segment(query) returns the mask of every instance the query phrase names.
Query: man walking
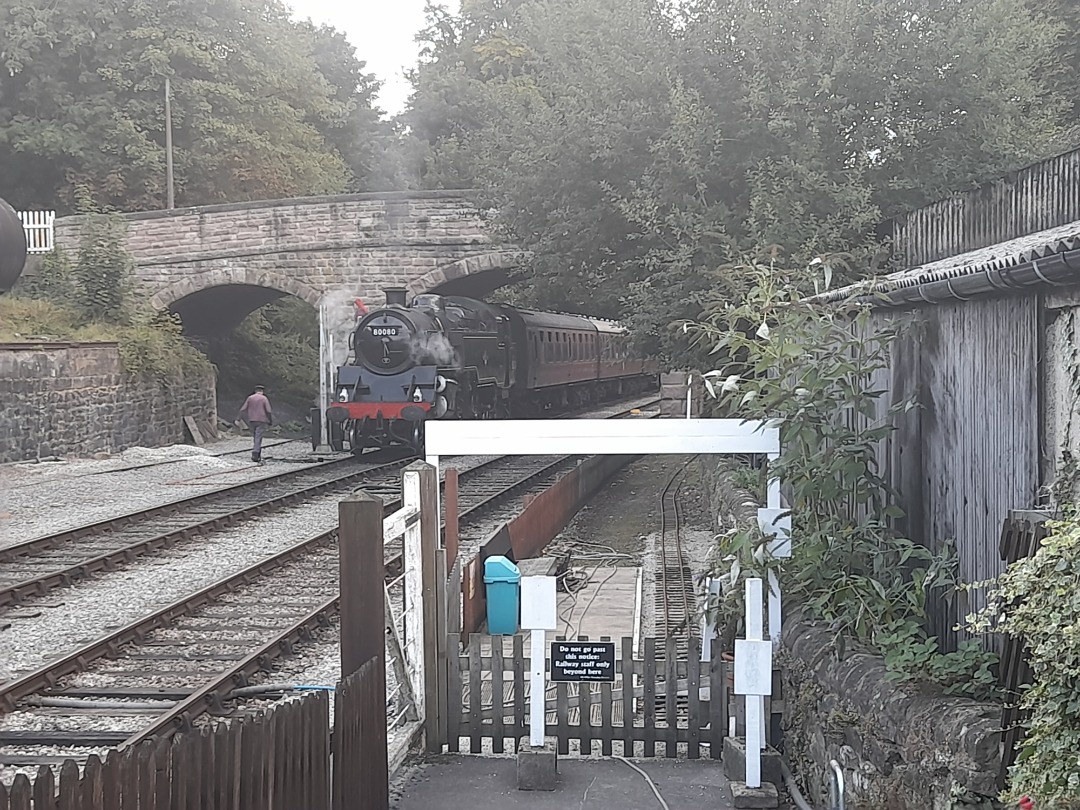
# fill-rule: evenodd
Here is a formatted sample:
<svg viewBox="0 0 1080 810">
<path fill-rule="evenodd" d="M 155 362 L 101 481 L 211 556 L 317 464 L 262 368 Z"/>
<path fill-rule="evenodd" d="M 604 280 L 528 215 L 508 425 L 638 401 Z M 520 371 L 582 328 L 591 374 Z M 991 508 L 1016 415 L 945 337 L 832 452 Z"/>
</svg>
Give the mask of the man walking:
<svg viewBox="0 0 1080 810">
<path fill-rule="evenodd" d="M 272 411 L 270 403 L 264 392 L 264 386 L 257 385 L 253 394 L 248 397 L 240 410 L 240 417 L 247 421 L 253 432 L 253 439 L 252 462 L 261 463 L 261 448 L 263 435 L 267 426 L 272 425 Z"/>
</svg>

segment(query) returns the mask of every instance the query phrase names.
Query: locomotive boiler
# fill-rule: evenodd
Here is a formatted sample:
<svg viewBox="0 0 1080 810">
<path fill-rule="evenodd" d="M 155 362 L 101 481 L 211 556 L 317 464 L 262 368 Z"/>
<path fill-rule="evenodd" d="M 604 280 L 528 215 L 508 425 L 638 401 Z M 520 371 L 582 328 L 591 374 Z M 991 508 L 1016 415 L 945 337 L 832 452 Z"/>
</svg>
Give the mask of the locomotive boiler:
<svg viewBox="0 0 1080 810">
<path fill-rule="evenodd" d="M 349 359 L 335 370 L 332 400 L 325 408 L 328 442 L 336 450 L 360 451 L 402 444 L 422 451 L 425 422 L 436 419 L 530 418 L 555 409 L 585 405 L 613 396 L 654 389 L 658 382 L 656 363 L 635 354 L 628 332 L 616 323 L 582 316 L 531 311 L 457 296 L 419 295 L 407 306 L 404 289 L 386 290 L 386 305 L 361 316 L 349 337 Z M 318 444 L 318 426 L 313 419 L 313 445 Z"/>
</svg>

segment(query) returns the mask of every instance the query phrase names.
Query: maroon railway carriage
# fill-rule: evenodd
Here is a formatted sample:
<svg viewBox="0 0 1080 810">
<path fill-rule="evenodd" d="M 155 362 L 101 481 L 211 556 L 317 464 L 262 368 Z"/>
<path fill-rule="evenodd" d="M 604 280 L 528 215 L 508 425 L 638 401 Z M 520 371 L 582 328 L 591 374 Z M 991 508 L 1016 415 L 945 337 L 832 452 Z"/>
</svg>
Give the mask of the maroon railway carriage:
<svg viewBox="0 0 1080 810">
<path fill-rule="evenodd" d="M 350 339 L 350 361 L 336 370 L 333 399 L 325 411 L 330 445 L 340 450 L 347 446 L 355 453 L 371 448 L 403 444 L 422 450 L 424 422 L 433 419 L 519 418 L 539 416 L 550 410 L 585 405 L 615 396 L 657 389 L 657 363 L 638 355 L 626 330 L 616 323 L 580 316 L 531 311 L 459 297 L 420 295 L 407 307 L 403 290 L 388 290 L 386 306 L 368 313 L 358 322 Z M 321 419 L 313 419 L 313 444 L 319 443 Z"/>
</svg>

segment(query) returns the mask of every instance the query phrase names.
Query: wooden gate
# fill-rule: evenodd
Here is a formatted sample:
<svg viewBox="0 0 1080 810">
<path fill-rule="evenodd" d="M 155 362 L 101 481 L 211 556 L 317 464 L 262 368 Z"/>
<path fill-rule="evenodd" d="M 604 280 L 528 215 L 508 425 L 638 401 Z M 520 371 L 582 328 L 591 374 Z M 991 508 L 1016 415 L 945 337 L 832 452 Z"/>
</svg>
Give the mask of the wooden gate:
<svg viewBox="0 0 1080 810">
<path fill-rule="evenodd" d="M 675 639 L 644 639 L 641 657 L 635 657 L 632 637 L 616 641 L 616 680 L 612 683 L 550 683 L 546 693 L 546 735 L 557 739 L 559 754 L 591 755 L 597 745 L 599 754 L 654 757 L 659 756 L 719 759 L 728 725 L 727 667 L 725 661 L 701 662 L 701 639 L 689 639 L 689 663 L 677 655 Z M 525 635 L 495 636 L 471 634 L 465 651 L 448 668 L 448 746 L 451 753 L 462 750 L 462 737 L 470 753 L 480 753 L 487 739 L 494 753 L 505 753 L 508 739 L 513 752 L 519 739 L 528 734 L 530 664 Z M 457 635 L 449 636 L 448 650 L 459 649 Z M 550 674 L 550 657 L 544 667 Z M 578 637 L 579 641 L 598 640 Z"/>
</svg>

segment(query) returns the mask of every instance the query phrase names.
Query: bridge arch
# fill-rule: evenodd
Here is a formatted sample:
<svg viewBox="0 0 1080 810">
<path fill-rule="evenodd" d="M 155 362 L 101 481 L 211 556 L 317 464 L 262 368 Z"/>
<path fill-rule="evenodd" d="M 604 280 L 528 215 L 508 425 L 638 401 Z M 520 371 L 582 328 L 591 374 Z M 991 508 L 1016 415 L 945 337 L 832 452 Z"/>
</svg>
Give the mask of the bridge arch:
<svg viewBox="0 0 1080 810">
<path fill-rule="evenodd" d="M 508 283 L 512 272 L 522 266 L 526 254 L 512 251 L 494 251 L 489 253 L 464 258 L 448 263 L 409 282 L 408 289 L 412 294 L 435 293 L 481 298 Z"/>
<path fill-rule="evenodd" d="M 190 333 L 206 336 L 230 333 L 250 314 L 265 305 L 286 295 L 291 295 L 306 302 L 318 310 L 321 295 L 319 291 L 303 282 L 283 274 L 260 270 L 256 271 L 239 268 L 216 268 L 211 270 L 189 276 L 162 289 L 151 298 L 151 304 L 158 310 L 170 309 L 180 315 L 186 330 Z"/>
<path fill-rule="evenodd" d="M 219 287 L 261 287 L 298 297 L 317 308 L 321 297 L 319 291 L 307 284 L 285 275 L 260 270 L 256 271 L 246 270 L 242 268 L 218 268 L 182 279 L 167 286 L 151 297 L 151 303 L 156 309 L 162 310 L 193 294 Z"/>
</svg>

